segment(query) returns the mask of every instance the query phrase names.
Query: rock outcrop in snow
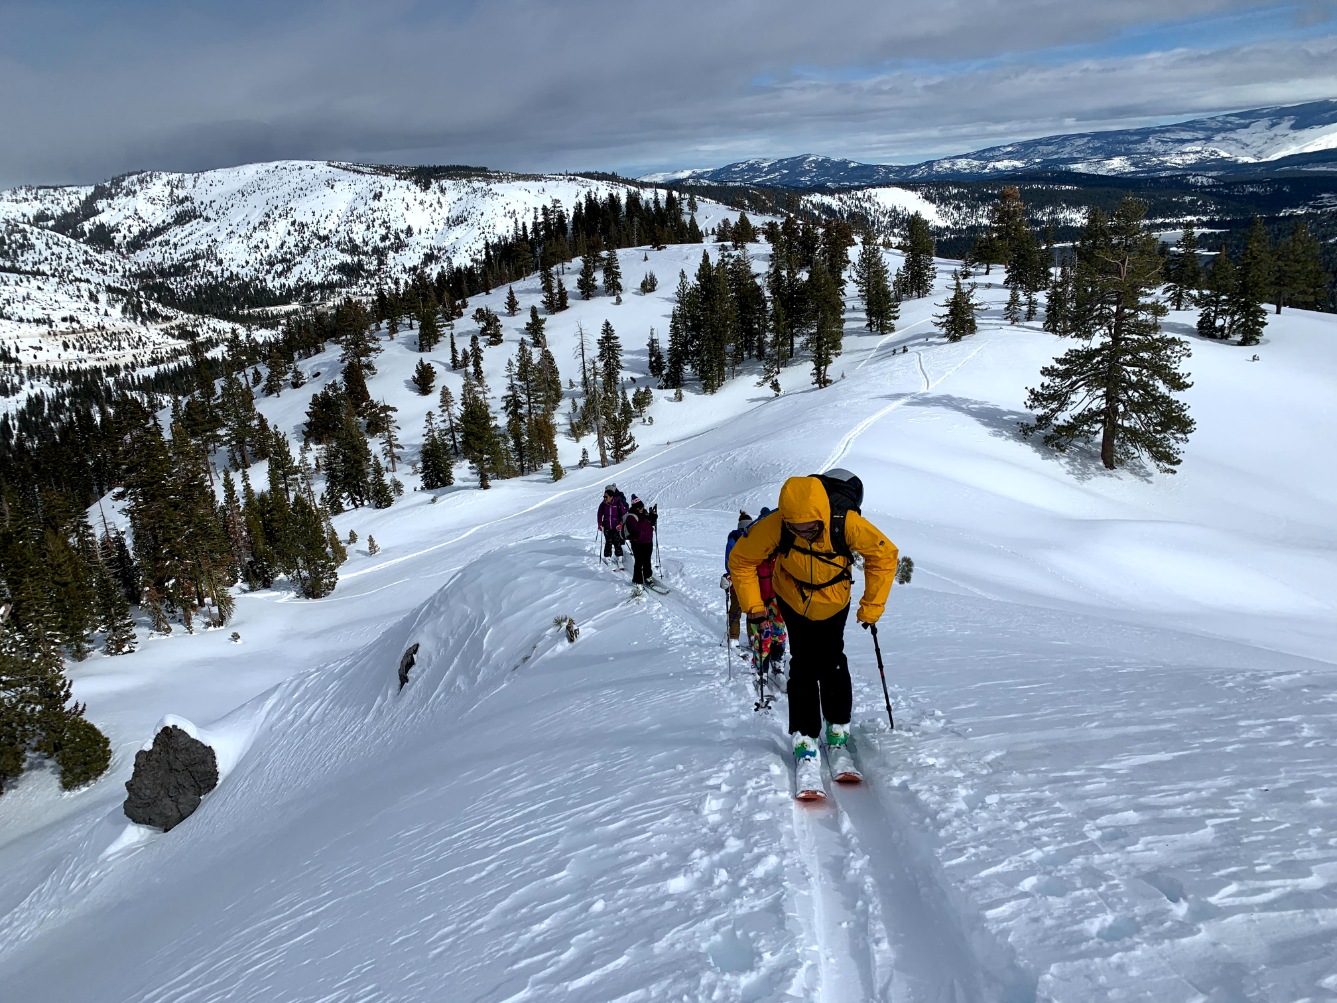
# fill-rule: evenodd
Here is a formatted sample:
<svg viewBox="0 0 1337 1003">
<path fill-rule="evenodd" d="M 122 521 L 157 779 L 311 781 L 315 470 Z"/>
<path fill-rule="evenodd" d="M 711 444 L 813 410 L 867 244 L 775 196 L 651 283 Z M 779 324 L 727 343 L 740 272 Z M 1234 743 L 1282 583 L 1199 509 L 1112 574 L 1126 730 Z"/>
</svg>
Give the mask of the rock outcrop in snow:
<svg viewBox="0 0 1337 1003">
<path fill-rule="evenodd" d="M 219 778 L 217 759 L 213 749 L 177 725 L 169 725 L 158 732 L 150 749 L 136 753 L 134 773 L 125 784 L 128 794 L 123 806 L 126 816 L 133 822 L 169 831 L 192 814 L 198 807 L 203 797 L 217 786 Z"/>
</svg>

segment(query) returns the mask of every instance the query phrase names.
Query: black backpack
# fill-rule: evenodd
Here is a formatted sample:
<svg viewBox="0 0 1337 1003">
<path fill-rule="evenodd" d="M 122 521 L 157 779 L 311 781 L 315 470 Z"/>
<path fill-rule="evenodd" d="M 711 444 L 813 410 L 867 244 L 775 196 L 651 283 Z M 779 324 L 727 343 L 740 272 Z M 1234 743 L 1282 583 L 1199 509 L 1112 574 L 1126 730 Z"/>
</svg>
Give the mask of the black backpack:
<svg viewBox="0 0 1337 1003">
<path fill-rule="evenodd" d="M 822 583 L 798 583 L 802 589 L 820 589 L 844 580 L 852 580 L 851 565 L 853 555 L 846 538 L 846 517 L 850 510 L 860 514 L 864 490 L 862 482 L 858 476 L 842 468 L 835 468 L 822 474 L 814 474 L 826 491 L 831 514 L 830 533 L 833 550 L 828 552 L 803 548 L 803 553 L 809 553 L 819 561 L 840 569 L 840 573 L 830 580 Z M 779 544 L 773 556 L 788 554 L 795 544 L 796 536 L 782 523 Z M 845 558 L 846 564 L 842 568 L 835 558 Z"/>
</svg>

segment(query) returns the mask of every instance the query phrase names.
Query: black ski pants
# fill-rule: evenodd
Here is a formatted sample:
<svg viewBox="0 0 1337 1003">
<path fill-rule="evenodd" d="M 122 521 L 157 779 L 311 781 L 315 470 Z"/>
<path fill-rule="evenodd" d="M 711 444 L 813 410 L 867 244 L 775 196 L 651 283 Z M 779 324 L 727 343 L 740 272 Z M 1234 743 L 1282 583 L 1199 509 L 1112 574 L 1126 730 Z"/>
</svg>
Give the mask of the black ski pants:
<svg viewBox="0 0 1337 1003">
<path fill-rule="evenodd" d="M 788 685 L 789 729 L 816 739 L 820 734 L 823 719 L 832 724 L 849 724 L 852 712 L 852 684 L 844 649 L 844 631 L 849 612 L 848 605 L 826 620 L 809 620 L 778 597 L 776 597 L 787 626 L 791 659 Z"/>
<path fill-rule="evenodd" d="M 631 540 L 629 544 L 632 551 L 634 560 L 634 567 L 632 580 L 633 584 L 641 584 L 648 583 L 652 578 L 651 558 L 653 550 L 653 542 L 642 543 Z"/>
<path fill-rule="evenodd" d="M 604 529 L 604 540 L 603 557 L 607 558 L 615 555 L 620 558 L 623 556 L 623 539 L 619 530 L 615 529 Z"/>
</svg>

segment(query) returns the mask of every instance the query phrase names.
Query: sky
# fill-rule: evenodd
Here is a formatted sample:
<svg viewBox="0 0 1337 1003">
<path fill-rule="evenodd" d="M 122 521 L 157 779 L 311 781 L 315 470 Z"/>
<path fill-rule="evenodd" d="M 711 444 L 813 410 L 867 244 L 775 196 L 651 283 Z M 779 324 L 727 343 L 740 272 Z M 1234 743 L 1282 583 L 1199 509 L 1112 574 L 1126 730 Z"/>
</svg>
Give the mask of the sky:
<svg viewBox="0 0 1337 1003">
<path fill-rule="evenodd" d="M 195 171 L 273 159 L 327 159 L 391 163 L 461 163 L 523 171 L 611 170 L 625 175 L 810 153 L 877 163 L 910 163 L 1044 135 L 1160 124 L 1233 111 L 1337 97 L 1337 0 L 1267 3 L 1244 0 L 1127 0 L 1083 5 L 1066 0 L 834 0 L 816 5 L 807 0 L 680 0 L 672 5 L 585 0 L 451 0 L 447 2 L 310 0 L 178 3 L 152 0 L 3 0 L 0 11 L 0 189 L 22 184 L 87 184 L 133 170 Z"/>
</svg>

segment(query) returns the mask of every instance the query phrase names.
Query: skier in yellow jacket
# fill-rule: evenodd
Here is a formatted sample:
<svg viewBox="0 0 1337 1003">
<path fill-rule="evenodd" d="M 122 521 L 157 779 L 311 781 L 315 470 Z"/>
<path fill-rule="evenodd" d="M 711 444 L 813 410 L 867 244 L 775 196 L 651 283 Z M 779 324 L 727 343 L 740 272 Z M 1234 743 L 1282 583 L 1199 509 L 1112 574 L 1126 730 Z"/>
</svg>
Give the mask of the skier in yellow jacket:
<svg viewBox="0 0 1337 1003">
<path fill-rule="evenodd" d="M 842 748 L 847 744 L 852 708 L 852 688 L 844 646 L 844 630 L 851 600 L 850 559 L 834 552 L 831 531 L 831 509 L 826 488 L 816 476 L 790 477 L 781 488 L 778 510 L 753 523 L 732 548 L 728 564 L 738 601 L 752 623 L 766 618 L 756 568 L 781 548 L 783 530 L 794 539 L 788 550 L 777 554 L 772 582 L 789 634 L 791 661 L 788 689 L 789 725 L 801 774 L 805 759 L 815 765 L 823 717 L 827 723 L 826 741 L 830 749 Z M 855 617 L 862 624 L 875 624 L 883 612 L 896 573 L 899 549 L 871 523 L 851 508 L 845 515 L 844 536 L 848 550 L 863 556 L 864 588 Z"/>
</svg>

